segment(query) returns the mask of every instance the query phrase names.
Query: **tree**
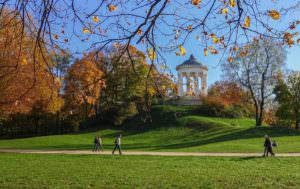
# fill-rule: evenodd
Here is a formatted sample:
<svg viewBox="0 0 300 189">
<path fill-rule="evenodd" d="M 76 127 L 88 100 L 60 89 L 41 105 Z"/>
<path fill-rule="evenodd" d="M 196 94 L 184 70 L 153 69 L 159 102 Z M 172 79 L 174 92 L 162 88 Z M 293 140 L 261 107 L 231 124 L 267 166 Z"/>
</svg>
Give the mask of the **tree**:
<svg viewBox="0 0 300 189">
<path fill-rule="evenodd" d="M 211 97 L 218 98 L 220 102 L 221 102 L 225 105 L 238 105 L 242 104 L 246 99 L 244 98 L 248 97 L 248 95 L 244 90 L 244 89 L 237 84 L 238 83 L 227 81 L 217 81 L 209 88 L 208 93 L 208 97 Z"/>
<path fill-rule="evenodd" d="M 83 115 L 84 119 L 86 119 L 91 115 L 96 114 L 95 110 L 96 102 L 100 95 L 102 88 L 106 85 L 103 79 L 104 75 L 103 71 L 99 69 L 96 65 L 96 60 L 93 53 L 89 53 L 79 60 L 77 60 L 72 64 L 67 73 L 65 80 L 65 96 L 67 108 L 72 114 L 76 114 Z"/>
<path fill-rule="evenodd" d="M 0 25 L 5 27 L 0 30 L 0 107 L 0 111 L 6 116 L 18 113 L 28 113 L 32 111 L 34 106 L 39 103 L 41 104 L 41 108 L 44 112 L 53 113 L 60 109 L 63 103 L 62 99 L 57 95 L 61 85 L 60 81 L 52 74 L 51 70 L 53 63 L 49 57 L 47 49 L 44 47 L 38 50 L 34 50 L 35 43 L 34 38 L 27 30 L 23 31 L 22 23 L 19 18 L 15 16 L 15 13 L 3 9 L 0 16 Z"/>
<path fill-rule="evenodd" d="M 169 75 L 159 72 L 155 66 L 147 64 L 145 54 L 136 48 L 137 47 L 130 46 L 127 54 L 120 55 L 126 46 L 119 44 L 117 44 L 106 51 L 100 53 L 99 58 L 100 59 L 99 64 L 100 69 L 104 71 L 106 86 L 101 95 L 100 105 L 99 109 L 106 112 L 110 112 L 110 115 L 114 114 L 117 116 L 112 118 L 116 124 L 120 124 L 126 118 L 136 114 L 138 112 L 141 119 L 145 122 L 150 120 L 150 111 L 153 97 L 157 97 L 161 98 L 167 95 L 169 90 L 174 86 Z"/>
<path fill-rule="evenodd" d="M 223 69 L 225 72 L 225 76 L 239 83 L 249 91 L 252 100 L 255 108 L 255 112 L 256 124 L 258 126 L 262 125 L 264 115 L 265 107 L 270 101 L 272 97 L 274 87 L 276 84 L 278 74 L 280 74 L 285 61 L 286 55 L 286 51 L 281 45 L 276 42 L 269 39 L 264 39 L 263 41 L 259 41 L 255 40 L 251 43 L 247 45 L 242 47 L 238 50 L 232 52 L 234 58 L 230 59 L 225 63 L 223 65 Z"/>
<path fill-rule="evenodd" d="M 280 118 L 284 120 L 288 119 L 294 121 L 296 130 L 299 130 L 300 118 L 300 72 L 296 71 L 293 71 L 288 77 L 286 81 L 281 77 L 280 76 L 279 81 L 274 90 L 274 94 L 276 95 L 275 100 L 279 105 L 276 115 Z"/>
</svg>

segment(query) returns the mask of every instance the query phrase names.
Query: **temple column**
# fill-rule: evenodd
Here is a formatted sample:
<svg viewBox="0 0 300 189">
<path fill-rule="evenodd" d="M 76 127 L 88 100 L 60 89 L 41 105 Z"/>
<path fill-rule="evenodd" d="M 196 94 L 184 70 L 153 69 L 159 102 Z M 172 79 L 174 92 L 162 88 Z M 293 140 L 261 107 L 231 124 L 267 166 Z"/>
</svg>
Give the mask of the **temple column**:
<svg viewBox="0 0 300 189">
<path fill-rule="evenodd" d="M 187 91 L 185 92 L 190 92 L 191 91 L 190 84 L 191 84 L 190 79 L 191 81 L 190 73 L 187 73 L 186 80 L 187 81 L 186 84 Z"/>
<path fill-rule="evenodd" d="M 177 85 L 178 89 L 178 96 L 183 96 L 184 91 L 183 90 L 183 78 L 182 73 L 178 73 L 178 81 Z"/>
<path fill-rule="evenodd" d="M 207 94 L 207 75 L 205 72 L 202 76 L 201 81 L 201 87 L 202 95 L 206 96 Z"/>
<path fill-rule="evenodd" d="M 199 94 L 199 78 L 196 73 L 194 76 L 194 91 L 196 96 L 200 95 Z"/>
</svg>

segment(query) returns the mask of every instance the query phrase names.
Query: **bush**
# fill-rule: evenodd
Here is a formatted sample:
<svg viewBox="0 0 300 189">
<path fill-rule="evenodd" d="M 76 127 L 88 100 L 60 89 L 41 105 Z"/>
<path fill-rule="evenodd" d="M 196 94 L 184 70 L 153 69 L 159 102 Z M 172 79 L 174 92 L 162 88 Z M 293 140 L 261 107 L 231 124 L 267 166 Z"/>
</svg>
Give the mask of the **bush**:
<svg viewBox="0 0 300 189">
<path fill-rule="evenodd" d="M 201 104 L 198 110 L 200 114 L 208 116 L 219 117 L 235 118 L 250 117 L 253 115 L 252 111 L 245 105 L 227 105 L 225 104 L 217 98 L 208 97 L 202 99 L 202 106 Z"/>
<path fill-rule="evenodd" d="M 101 117 L 103 118 L 103 122 L 105 122 L 109 124 L 118 125 L 120 125 L 124 123 L 124 121 L 135 116 L 138 112 L 136 106 L 137 105 L 133 102 L 123 102 L 114 105 L 107 110 L 102 113 Z"/>
</svg>

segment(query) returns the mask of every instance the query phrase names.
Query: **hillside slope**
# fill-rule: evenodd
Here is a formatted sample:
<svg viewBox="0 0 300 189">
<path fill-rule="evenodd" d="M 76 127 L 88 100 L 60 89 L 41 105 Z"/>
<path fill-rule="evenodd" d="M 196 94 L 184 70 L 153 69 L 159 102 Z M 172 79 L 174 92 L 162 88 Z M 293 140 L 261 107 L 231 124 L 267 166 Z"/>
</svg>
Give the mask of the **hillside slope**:
<svg viewBox="0 0 300 189">
<path fill-rule="evenodd" d="M 96 129 L 92 131 L 86 131 L 79 133 L 60 135 L 45 136 L 20 139 L 0 140 L 0 148 L 35 149 L 91 149 L 93 140 L 96 135 L 100 135 L 104 143 L 104 148 L 111 151 L 115 135 L 119 133 L 123 133 L 123 150 L 130 150 L 157 151 L 184 151 L 207 152 L 262 152 L 263 136 L 268 133 L 272 138 L 276 140 L 279 146 L 275 151 L 282 152 L 300 152 L 300 133 L 289 129 L 263 126 L 264 127 L 255 127 L 254 120 L 248 119 L 233 119 L 206 117 L 197 115 L 197 107 L 155 106 L 152 112 L 153 120 L 152 124 L 144 125 L 134 119 L 122 126 L 116 128 L 104 129 Z"/>
</svg>

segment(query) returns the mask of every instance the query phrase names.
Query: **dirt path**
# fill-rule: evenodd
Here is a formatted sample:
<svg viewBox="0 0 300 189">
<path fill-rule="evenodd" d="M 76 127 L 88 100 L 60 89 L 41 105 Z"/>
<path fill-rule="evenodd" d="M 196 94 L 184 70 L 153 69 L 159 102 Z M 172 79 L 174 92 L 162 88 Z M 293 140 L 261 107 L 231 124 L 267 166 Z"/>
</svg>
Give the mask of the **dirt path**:
<svg viewBox="0 0 300 189">
<path fill-rule="evenodd" d="M 201 156 L 222 157 L 259 157 L 263 155 L 260 153 L 217 153 L 195 152 L 153 152 L 147 151 L 149 152 L 143 151 L 125 151 L 124 150 L 123 155 L 140 155 L 161 156 Z M 104 155 L 111 155 L 111 151 L 98 152 L 94 152 L 86 150 L 40 150 L 8 149 L 0 149 L 0 153 L 19 153 L 40 154 L 83 154 Z M 300 153 L 277 153 L 276 156 L 279 157 L 300 157 Z M 117 151 L 116 154 L 118 154 Z"/>
</svg>

